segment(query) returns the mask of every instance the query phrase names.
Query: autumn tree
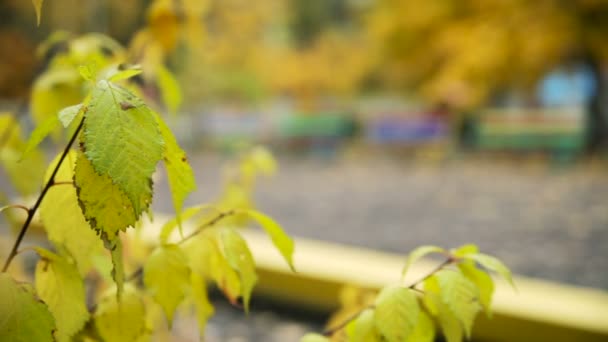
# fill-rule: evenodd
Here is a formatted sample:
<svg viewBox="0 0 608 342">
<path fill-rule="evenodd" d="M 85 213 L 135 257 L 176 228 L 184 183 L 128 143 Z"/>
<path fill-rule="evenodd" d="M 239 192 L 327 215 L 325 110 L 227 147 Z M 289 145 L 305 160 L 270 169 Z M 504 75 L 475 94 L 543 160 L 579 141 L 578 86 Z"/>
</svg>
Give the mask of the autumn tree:
<svg viewBox="0 0 608 342">
<path fill-rule="evenodd" d="M 389 0 L 376 2 L 368 22 L 368 31 L 382 53 L 384 80 L 394 85 L 417 88 L 424 97 L 432 101 L 445 102 L 456 108 L 471 108 L 485 103 L 501 90 L 530 90 L 542 76 L 556 67 L 568 64 L 584 64 L 593 70 L 597 91 L 590 106 L 591 136 L 591 146 L 597 146 L 605 142 L 608 135 L 607 75 L 608 49 L 605 38 L 608 33 L 608 2 L 600 0 L 579 0 L 567 1 L 551 0 L 531 1 L 435 0 L 420 2 L 404 0 Z"/>
</svg>

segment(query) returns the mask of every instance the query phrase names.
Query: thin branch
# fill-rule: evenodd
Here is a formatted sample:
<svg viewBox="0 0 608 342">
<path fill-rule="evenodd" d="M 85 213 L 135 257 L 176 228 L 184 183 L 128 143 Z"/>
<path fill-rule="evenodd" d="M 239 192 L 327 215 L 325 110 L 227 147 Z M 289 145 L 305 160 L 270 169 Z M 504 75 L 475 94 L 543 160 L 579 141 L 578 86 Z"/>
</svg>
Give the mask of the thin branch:
<svg viewBox="0 0 608 342">
<path fill-rule="evenodd" d="M 26 210 L 24 211 L 29 212 L 29 208 L 26 207 L 26 206 L 19 204 L 9 204 L 11 205 L 7 205 L 0 208 L 0 212 L 1 212 L 7 209 L 12 208 L 16 208 Z"/>
<path fill-rule="evenodd" d="M 446 266 L 452 264 L 456 259 L 450 257 L 440 264 L 430 272 L 423 277 L 408 286 L 409 289 L 415 289 L 415 287 L 419 284 L 423 282 L 442 269 Z"/>
<path fill-rule="evenodd" d="M 216 225 L 220 221 L 225 218 L 233 215 L 236 213 L 235 210 L 228 210 L 230 211 L 221 212 L 216 216 L 207 222 L 203 224 L 197 229 L 186 236 L 176 244 L 181 244 L 192 238 L 197 235 L 203 230 L 210 227 Z M 143 267 L 139 267 L 138 269 L 126 278 L 127 282 L 135 280 L 143 275 Z"/>
<path fill-rule="evenodd" d="M 358 318 L 364 310 L 375 308 L 372 304 L 363 308 L 350 316 L 339 324 L 333 327 L 327 329 L 322 332 L 322 335 L 329 337 L 331 336 L 338 331 L 342 330 L 345 327 L 351 322 Z"/>
<path fill-rule="evenodd" d="M 29 208 L 27 217 L 22 227 L 10 253 L 2 269 L 2 272 L 6 272 L 16 254 L 20 244 L 24 237 L 37 210 L 49 189 L 51 188 L 55 181 L 54 180 L 65 158 L 69 152 L 72 146 L 83 126 L 84 116 L 80 122 L 69 141 L 51 175 L 35 203 L 33 207 Z"/>
<path fill-rule="evenodd" d="M 74 182 L 72 181 L 58 181 L 51 184 L 51 186 L 66 185 L 74 185 Z"/>
</svg>

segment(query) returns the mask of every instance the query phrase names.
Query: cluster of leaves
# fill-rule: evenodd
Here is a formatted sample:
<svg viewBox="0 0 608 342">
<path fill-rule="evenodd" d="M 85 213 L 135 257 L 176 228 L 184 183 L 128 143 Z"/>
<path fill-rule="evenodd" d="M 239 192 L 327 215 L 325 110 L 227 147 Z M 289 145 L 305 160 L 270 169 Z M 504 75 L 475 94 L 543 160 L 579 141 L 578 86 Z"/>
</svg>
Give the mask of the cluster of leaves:
<svg viewBox="0 0 608 342">
<path fill-rule="evenodd" d="M 480 253 L 476 245 L 465 245 L 449 251 L 437 246 L 421 246 L 410 253 L 406 261 L 402 274 L 402 283 L 411 264 L 423 256 L 433 253 L 444 255 L 446 259 L 427 275 L 409 285 L 401 284 L 386 286 L 380 291 L 371 304 L 360 305 L 354 314 L 330 328 L 323 334 L 309 334 L 303 337 L 302 342 L 344 341 L 389 342 L 431 342 L 435 340 L 438 327 L 448 342 L 458 342 L 470 338 L 475 317 L 482 309 L 489 317 L 491 313 L 491 303 L 494 290 L 494 283 L 488 272 L 496 272 L 507 280 L 513 285 L 510 271 L 504 264 L 494 257 Z"/>
<path fill-rule="evenodd" d="M 293 242 L 271 218 L 254 210 L 251 198 L 255 178 L 258 174 L 272 172 L 276 166 L 272 156 L 260 147 L 241 160 L 237 170 L 228 180 L 225 192 L 216 202 L 182 210 L 185 197 L 197 187 L 186 155 L 161 117 L 141 99 L 141 88 L 127 80 L 141 73 L 141 67 L 118 63 L 118 53 L 108 51 L 108 42 L 119 52 L 121 47 L 103 36 L 86 36 L 65 42 L 67 52 L 54 55 L 47 70 L 37 81 L 33 91 L 33 115 L 42 115 L 29 141 L 24 144 L 16 130 L 6 130 L 7 151 L 22 151 L 25 162 L 42 153 L 36 147 L 47 136 L 56 132 L 59 141 L 62 137 L 61 123 L 69 138 L 67 145 L 48 167 L 43 189 L 33 207 L 13 206 L 27 210 L 28 217 L 3 272 L 7 269 L 28 226 L 37 210 L 53 250 L 34 248 L 40 257 L 35 274 L 34 287 L 18 282 L 6 273 L 0 275 L 0 301 L 7 304 L 0 311 L 0 340 L 70 341 L 75 338 L 81 339 L 115 341 L 146 340 L 162 323 L 161 310 L 170 326 L 177 308 L 181 303 L 194 307 L 203 334 L 205 323 L 214 310 L 207 297 L 207 282 L 214 282 L 234 305 L 242 305 L 248 310 L 251 293 L 257 279 L 253 257 L 238 230 L 254 220 L 265 230 L 292 268 Z M 177 216 L 162 227 L 157 246 L 151 251 L 137 239 L 123 234 L 129 229 L 144 233 L 143 213 L 150 213 L 153 191 L 152 176 L 161 160 L 164 164 L 175 210 Z M 58 93 L 66 89 L 75 96 Z M 82 101 L 78 104 L 71 101 L 79 97 Z M 76 149 L 70 148 L 77 141 Z"/>
</svg>

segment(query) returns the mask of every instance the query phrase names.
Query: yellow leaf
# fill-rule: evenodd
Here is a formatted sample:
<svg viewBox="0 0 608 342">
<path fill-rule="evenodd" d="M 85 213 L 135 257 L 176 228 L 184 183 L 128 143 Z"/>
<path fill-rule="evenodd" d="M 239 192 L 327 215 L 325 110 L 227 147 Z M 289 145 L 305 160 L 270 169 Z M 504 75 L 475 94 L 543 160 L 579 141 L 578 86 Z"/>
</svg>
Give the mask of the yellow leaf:
<svg viewBox="0 0 608 342">
<path fill-rule="evenodd" d="M 58 250 L 65 248 L 75 261 L 81 274 L 85 275 L 92 265 L 92 257 L 103 249 L 102 243 L 86 221 L 79 205 L 75 187 L 68 184 L 54 186 L 50 188 L 40 206 L 40 216 L 49 239 Z M 76 152 L 71 151 L 64 160 L 55 177 L 55 182 L 67 182 L 72 181 L 76 159 Z M 50 177 L 51 173 L 60 158 L 59 154 L 47 169 L 46 180 Z"/>
<path fill-rule="evenodd" d="M 202 276 L 192 271 L 191 278 L 192 294 L 196 311 L 200 335 L 200 340 L 204 340 L 205 329 L 207 324 L 207 322 L 214 312 L 214 309 L 212 305 L 209 300 L 207 292 L 206 284 Z"/>
<path fill-rule="evenodd" d="M 147 289 L 152 295 L 156 302 L 160 304 L 164 311 L 170 326 L 173 319 L 173 315 L 177 307 L 184 298 L 187 289 L 190 283 L 190 272 L 187 257 L 177 245 L 168 244 L 158 247 L 150 256 L 144 266 L 143 270 L 144 274 L 143 281 Z"/>
<path fill-rule="evenodd" d="M 32 0 L 35 10 L 37 19 L 37 26 L 41 25 L 40 24 L 41 18 L 42 5 L 44 0 Z"/>
<path fill-rule="evenodd" d="M 126 286 L 123 295 L 119 303 L 114 293 L 109 293 L 101 299 L 94 315 L 94 321 L 96 329 L 101 337 L 106 341 L 119 342 L 133 342 L 146 333 L 145 320 L 145 307 L 136 289 L 131 286 Z"/>
<path fill-rule="evenodd" d="M 420 309 L 415 295 L 410 289 L 398 286 L 390 286 L 382 289 L 376 298 L 374 320 L 375 326 L 379 333 L 389 341 L 404 341 L 414 330 L 419 318 Z"/>
<path fill-rule="evenodd" d="M 79 202 L 83 213 L 90 226 L 98 232 L 101 236 L 111 242 L 116 239 L 119 231 L 125 231 L 127 227 L 134 225 L 139 217 L 136 216 L 130 201 L 127 197 L 120 189 L 107 175 L 101 176 L 94 170 L 91 164 L 82 152 L 78 152 L 74 174 L 74 180 L 77 191 Z"/>
<path fill-rule="evenodd" d="M 35 276 L 35 283 L 37 292 L 40 297 L 48 306 L 55 319 L 57 327 L 56 337 L 59 342 L 68 341 L 83 327 L 89 316 L 89 313 L 86 307 L 86 299 L 83 279 L 81 277 L 76 267 L 67 260 L 51 252 L 38 248 L 37 250 L 41 257 L 36 267 Z"/>
<path fill-rule="evenodd" d="M 0 309 L 0 341 L 15 341 L 24 342 L 29 341 L 46 342 L 56 341 L 52 332 L 56 329 L 54 319 L 46 305 L 37 298 L 31 286 L 27 285 L 19 284 L 6 273 L 0 273 Z"/>
<path fill-rule="evenodd" d="M 252 291 L 254 286 L 257 281 L 257 277 L 255 269 L 255 263 L 252 255 L 245 241 L 234 229 L 228 228 L 220 229 L 220 237 L 226 259 L 232 268 L 238 273 L 241 286 L 241 293 L 243 297 L 243 301 L 245 312 L 249 312 L 249 304 Z"/>
<path fill-rule="evenodd" d="M 288 264 L 292 271 L 296 271 L 293 263 L 293 254 L 295 246 L 293 241 L 284 231 L 278 223 L 268 216 L 259 212 L 252 210 L 246 210 L 245 212 L 251 219 L 255 220 L 270 237 L 274 245 L 279 251 Z"/>
</svg>

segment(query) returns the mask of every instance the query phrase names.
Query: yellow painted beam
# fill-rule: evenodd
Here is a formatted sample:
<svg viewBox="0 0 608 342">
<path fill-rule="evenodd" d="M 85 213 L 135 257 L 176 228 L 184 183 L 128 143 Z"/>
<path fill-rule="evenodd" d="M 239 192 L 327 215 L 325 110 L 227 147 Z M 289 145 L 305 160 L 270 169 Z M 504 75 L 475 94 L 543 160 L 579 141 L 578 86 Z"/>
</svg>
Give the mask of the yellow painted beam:
<svg viewBox="0 0 608 342">
<path fill-rule="evenodd" d="M 297 273 L 291 272 L 266 236 L 255 231 L 247 231 L 245 235 L 259 268 L 260 281 L 256 288 L 256 294 L 305 309 L 328 313 L 338 307 L 338 292 L 347 283 L 370 289 L 379 289 L 387 284 L 399 282 L 404 256 L 304 239 L 296 239 L 296 251 L 294 257 Z M 512 341 L 525 342 L 552 341 L 556 342 L 577 341 L 593 342 L 608 341 L 608 293 L 600 290 L 572 286 L 516 276 L 514 280 L 518 290 L 498 280 L 493 305 L 494 316 L 490 319 L 480 315 L 474 327 L 473 339 L 486 341 Z M 423 259 L 410 270 L 413 279 L 422 276 L 435 265 Z"/>
</svg>

